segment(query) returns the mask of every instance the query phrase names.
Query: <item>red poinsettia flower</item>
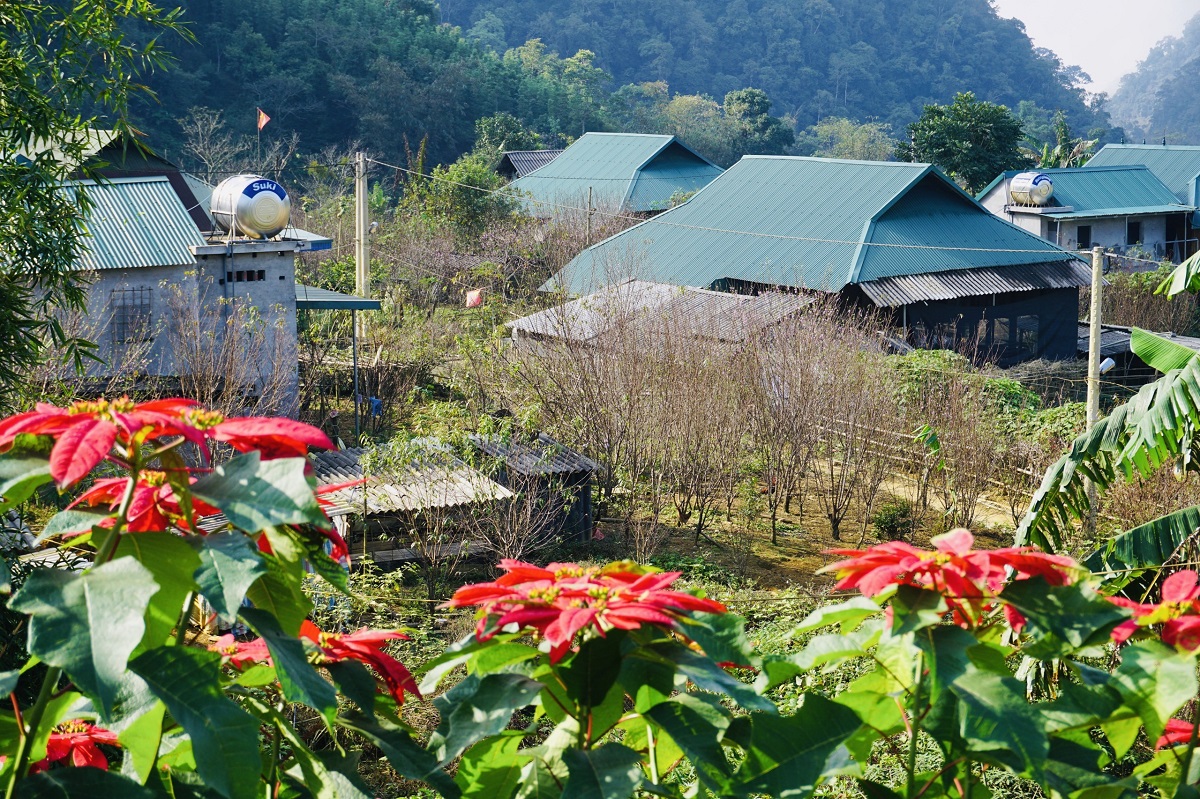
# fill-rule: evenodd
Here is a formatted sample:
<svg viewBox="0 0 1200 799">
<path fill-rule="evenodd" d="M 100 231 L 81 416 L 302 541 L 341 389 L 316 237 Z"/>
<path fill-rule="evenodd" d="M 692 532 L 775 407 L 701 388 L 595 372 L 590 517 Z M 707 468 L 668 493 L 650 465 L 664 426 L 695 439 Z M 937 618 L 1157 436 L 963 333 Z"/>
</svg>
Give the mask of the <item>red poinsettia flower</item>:
<svg viewBox="0 0 1200 799">
<path fill-rule="evenodd" d="M 1162 624 L 1161 639 L 1167 644 L 1186 651 L 1200 650 L 1200 578 L 1194 570 L 1182 570 L 1169 575 L 1162 583 L 1160 603 L 1141 603 L 1122 597 L 1109 597 L 1110 601 L 1133 611 L 1133 618 L 1117 626 L 1112 633 L 1112 640 L 1119 644 L 1126 643 L 1139 629 L 1158 624 Z"/>
<path fill-rule="evenodd" d="M 1190 742 L 1193 732 L 1193 724 L 1179 719 L 1171 719 L 1167 721 L 1164 733 L 1158 740 L 1156 744 L 1156 750 Z"/>
<path fill-rule="evenodd" d="M 205 431 L 205 435 L 210 439 L 227 443 L 236 450 L 243 452 L 258 451 L 264 460 L 277 458 L 304 457 L 310 447 L 329 449 L 337 448 L 326 434 L 314 426 L 289 419 L 276 417 L 239 417 L 225 419 Z"/>
<path fill-rule="evenodd" d="M 397 705 L 402 704 L 405 691 L 417 697 L 421 696 L 416 682 L 406 667 L 381 649 L 388 640 L 408 640 L 408 637 L 397 631 L 383 631 L 364 629 L 348 634 L 339 634 L 324 632 L 306 619 L 301 628 L 300 637 L 308 639 L 320 650 L 319 662 L 329 663 L 350 660 L 356 660 L 372 667 L 382 679 Z"/>
<path fill-rule="evenodd" d="M 1048 554 L 1031 547 L 1012 547 L 993 550 L 973 550 L 974 536 L 963 528 L 932 538 L 933 550 L 923 550 L 903 542 L 888 542 L 864 550 L 837 549 L 830 552 L 847 557 L 824 568 L 820 572 L 834 572 L 840 580 L 834 589 L 857 589 L 867 597 L 876 596 L 891 586 L 906 585 L 937 591 L 944 597 L 956 623 L 968 628 L 976 625 L 987 611 L 993 608 L 998 595 L 1008 581 L 1040 576 L 1055 586 L 1072 582 L 1080 567 L 1069 557 Z M 1010 622 L 1018 630 L 1024 621 L 1014 609 L 1005 608 Z"/>
<path fill-rule="evenodd" d="M 511 559 L 503 559 L 499 565 L 506 573 L 493 582 L 463 586 L 454 595 L 446 607 L 480 606 L 476 635 L 483 641 L 510 624 L 536 630 L 551 646 L 550 659 L 556 663 L 569 651 L 577 634 L 589 628 L 602 635 L 609 629 L 635 629 L 645 624 L 678 630 L 681 615 L 688 611 L 723 612 L 727 609 L 717 602 L 668 588 L 681 573 L 650 571 L 629 563 L 616 563 L 603 567 L 588 567 L 567 563 L 552 563 L 544 568 Z"/>
<path fill-rule="evenodd" d="M 239 669 L 259 663 L 270 664 L 272 661 L 265 640 L 260 638 L 247 642 L 237 641 L 233 634 L 226 634 L 218 638 L 210 644 L 209 650 L 220 653 L 224 662 L 228 663 Z"/>
<path fill-rule="evenodd" d="M 195 440 L 196 434 L 181 419 L 195 403 L 191 400 L 173 399 L 136 404 L 126 396 L 116 400 L 80 400 L 65 408 L 39 403 L 30 411 L 0 421 L 0 451 L 8 450 L 19 434 L 48 435 L 56 439 L 50 455 L 50 473 L 61 488 L 74 484 L 109 455 L 115 444 L 129 445 L 136 439 L 144 441 L 168 435 L 185 435 Z"/>
<path fill-rule="evenodd" d="M 58 724 L 51 733 L 47 742 L 47 753 L 46 758 L 33 764 L 29 769 L 32 774 L 48 769 L 51 765 L 68 760 L 76 767 L 108 768 L 108 760 L 96 745 L 100 744 L 118 746 L 119 742 L 116 734 L 82 720 L 75 720 Z"/>
<path fill-rule="evenodd" d="M 170 530 L 173 526 L 189 531 L 201 516 L 215 514 L 217 509 L 192 496 L 192 517 L 190 521 L 184 512 L 179 498 L 168 481 L 165 471 L 144 470 L 139 473 L 128 512 L 128 532 L 156 532 Z M 120 505 L 129 484 L 129 478 L 105 478 L 99 480 L 68 507 L 74 507 L 80 504 L 90 506 L 107 505 L 110 510 L 116 510 Z M 189 482 L 195 482 L 194 478 L 189 478 Z"/>
</svg>

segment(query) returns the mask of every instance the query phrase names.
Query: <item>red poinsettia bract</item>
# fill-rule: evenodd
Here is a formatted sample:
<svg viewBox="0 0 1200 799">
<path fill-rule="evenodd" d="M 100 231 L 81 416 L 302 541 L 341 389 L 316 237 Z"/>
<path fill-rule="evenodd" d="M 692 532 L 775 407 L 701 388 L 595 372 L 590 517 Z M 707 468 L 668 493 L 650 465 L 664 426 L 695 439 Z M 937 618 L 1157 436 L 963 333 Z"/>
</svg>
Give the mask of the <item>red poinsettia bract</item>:
<svg viewBox="0 0 1200 799">
<path fill-rule="evenodd" d="M 1167 721 L 1164 733 L 1158 740 L 1155 748 L 1158 750 L 1181 744 L 1189 743 L 1193 734 L 1193 724 L 1179 719 L 1171 719 Z"/>
<path fill-rule="evenodd" d="M 218 513 L 216 509 L 193 496 L 191 519 L 185 514 L 178 496 L 162 471 L 145 470 L 139 473 L 127 515 L 129 532 L 148 532 L 167 531 L 174 526 L 189 530 L 203 516 Z M 99 480 L 68 507 L 74 507 L 80 504 L 91 506 L 106 505 L 110 511 L 119 507 L 129 484 L 129 478 L 105 478 Z M 189 478 L 189 482 L 195 482 L 194 478 Z"/>
<path fill-rule="evenodd" d="M 222 656 L 223 662 L 228 663 L 238 670 L 260 663 L 272 664 L 271 658 L 265 640 L 260 638 L 247 642 L 238 641 L 231 633 L 219 637 L 209 645 L 209 650 L 217 652 Z"/>
<path fill-rule="evenodd" d="M 36 773 L 48 769 L 51 765 L 68 760 L 76 767 L 93 767 L 103 769 L 108 769 L 108 761 L 104 754 L 97 748 L 97 744 L 119 746 L 117 734 L 82 720 L 75 720 L 58 724 L 51 733 L 47 742 L 47 753 L 44 759 L 32 764 L 29 772 Z"/>
<path fill-rule="evenodd" d="M 459 589 L 448 603 L 448 607 L 480 606 L 477 637 L 484 641 L 509 624 L 534 629 L 551 644 L 551 660 L 556 663 L 566 654 L 578 633 L 590 627 L 602 635 L 609 629 L 635 629 L 646 624 L 677 630 L 681 614 L 690 611 L 725 613 L 725 605 L 668 588 L 681 573 L 649 571 L 628 563 L 614 563 L 604 567 L 585 567 L 574 564 L 553 563 L 544 568 L 512 559 L 503 559 L 499 565 L 507 573 L 493 582 L 468 585 Z"/>
<path fill-rule="evenodd" d="M 310 425 L 282 417 L 239 417 L 225 419 L 206 430 L 206 435 L 213 440 L 227 443 L 240 452 L 260 451 L 263 459 L 294 457 L 305 457 L 309 447 L 325 449 L 336 449 L 335 445 L 323 431 Z"/>
<path fill-rule="evenodd" d="M 304 621 L 299 636 L 313 642 L 321 653 L 318 662 L 331 663 L 348 660 L 355 660 L 372 667 L 383 681 L 396 704 L 402 704 L 405 691 L 417 697 L 421 696 L 416 681 L 406 667 L 381 649 L 388 640 L 408 640 L 407 636 L 397 631 L 387 631 L 363 629 L 354 633 L 342 634 L 324 632 L 308 621 Z"/>
<path fill-rule="evenodd" d="M 936 591 L 944 597 L 956 623 L 965 627 L 973 627 L 994 605 L 998 595 L 1008 581 L 1040 576 L 1053 585 L 1062 585 L 1073 581 L 1079 566 L 1071 558 L 1045 553 L 1033 547 L 1011 547 L 992 550 L 972 550 L 974 539 L 970 532 L 960 528 L 931 539 L 934 550 L 924 550 L 902 542 L 892 541 L 865 549 L 836 549 L 830 551 L 847 558 L 823 568 L 821 572 L 834 572 L 839 579 L 836 589 L 857 589 L 866 596 L 874 597 L 893 585 L 907 585 Z M 1019 627 L 1024 621 L 1014 609 L 1005 607 L 1010 622 Z"/>
<path fill-rule="evenodd" d="M 1122 623 L 1115 628 L 1111 635 L 1113 641 L 1119 644 L 1126 643 L 1139 629 L 1161 623 L 1161 638 L 1164 643 L 1189 652 L 1200 650 L 1200 576 L 1194 570 L 1183 570 L 1171 574 L 1163 581 L 1161 591 L 1161 603 L 1141 603 L 1122 597 L 1110 597 L 1110 601 L 1133 611 L 1134 618 Z"/>
</svg>

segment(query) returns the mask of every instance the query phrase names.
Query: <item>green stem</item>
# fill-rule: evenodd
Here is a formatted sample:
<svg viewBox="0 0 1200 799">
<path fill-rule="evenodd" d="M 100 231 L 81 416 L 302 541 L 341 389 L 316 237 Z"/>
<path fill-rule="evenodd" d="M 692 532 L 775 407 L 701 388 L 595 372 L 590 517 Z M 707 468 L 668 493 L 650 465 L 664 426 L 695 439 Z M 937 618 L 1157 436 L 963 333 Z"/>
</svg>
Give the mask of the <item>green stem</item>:
<svg viewBox="0 0 1200 799">
<path fill-rule="evenodd" d="M 923 652 L 918 651 L 917 658 L 917 674 L 914 692 L 912 709 L 909 714 L 909 733 L 910 737 L 908 749 L 906 769 L 907 773 L 907 784 L 906 797 L 914 797 L 917 751 L 917 745 L 919 734 L 919 725 L 920 717 L 918 713 L 922 701 L 924 674 Z"/>
<path fill-rule="evenodd" d="M 657 785 L 659 782 L 659 777 L 656 756 L 656 744 L 653 726 L 647 723 L 648 762 L 651 774 L 651 783 Z"/>
<path fill-rule="evenodd" d="M 185 639 L 188 624 L 190 617 L 197 595 L 196 590 L 189 593 L 178 621 L 176 630 L 175 645 L 184 645 Z"/>
<path fill-rule="evenodd" d="M 15 793 L 17 783 L 25 774 L 36 734 L 47 706 L 62 673 L 60 668 L 49 666 L 34 706 L 26 715 L 28 722 L 28 729 L 20 740 L 12 772 L 6 790 L 5 799 L 12 799 Z"/>
<path fill-rule="evenodd" d="M 1188 784 L 1191 764 L 1197 744 L 1200 739 L 1200 719 L 1196 719 L 1200 712 L 1200 696 L 1195 701 L 1192 715 L 1193 719 L 1193 728 L 1190 737 L 1187 749 L 1182 759 L 1182 780 L 1184 784 Z"/>
<path fill-rule="evenodd" d="M 277 793 L 276 779 L 277 765 L 279 758 L 281 735 L 278 722 L 272 725 L 272 738 L 271 753 L 266 780 L 271 797 L 275 797 Z"/>
</svg>

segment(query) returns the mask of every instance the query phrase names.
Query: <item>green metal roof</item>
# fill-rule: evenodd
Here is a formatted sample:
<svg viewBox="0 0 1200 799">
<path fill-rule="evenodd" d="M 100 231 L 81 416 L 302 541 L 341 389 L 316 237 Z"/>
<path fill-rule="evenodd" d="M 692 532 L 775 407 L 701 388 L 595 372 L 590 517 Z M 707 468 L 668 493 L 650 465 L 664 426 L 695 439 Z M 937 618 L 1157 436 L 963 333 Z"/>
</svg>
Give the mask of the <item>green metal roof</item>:
<svg viewBox="0 0 1200 799">
<path fill-rule="evenodd" d="M 312 310 L 381 310 L 381 300 L 360 297 L 320 288 L 307 286 L 296 283 L 295 288 L 297 309 Z"/>
<path fill-rule="evenodd" d="M 780 156 L 746 156 L 686 203 L 650 219 L 585 250 L 545 286 L 579 294 L 631 277 L 678 285 L 708 287 L 727 279 L 836 292 L 850 284 L 897 276 L 1069 260 L 1077 257 L 989 213 L 932 165 Z"/>
<path fill-rule="evenodd" d="M 1146 166 L 1172 191 L 1179 202 L 1189 205 L 1200 205 L 1200 198 L 1197 194 L 1197 182 L 1200 177 L 1200 146 L 1107 144 L 1089 160 L 1084 169 L 1090 169 L 1105 166 L 1141 164 Z"/>
<path fill-rule="evenodd" d="M 1130 217 L 1176 213 L 1191 213 L 1194 208 L 1174 203 L 1169 205 L 1145 206 L 1130 208 L 1103 208 L 1085 211 L 1077 211 L 1047 214 L 1046 217 L 1052 219 L 1063 219 L 1078 220 L 1111 217 Z"/>
<path fill-rule="evenodd" d="M 81 187 L 92 203 L 92 212 L 83 223 L 86 231 L 85 250 L 78 265 L 81 270 L 119 269 L 156 266 L 181 266 L 195 264 L 195 259 L 188 247 L 202 245 L 205 241 L 165 176 L 111 179 L 103 182 L 80 181 L 67 184 L 67 190 L 78 191 Z"/>
<path fill-rule="evenodd" d="M 511 188 L 527 195 L 524 200 L 531 213 L 540 216 L 552 215 L 558 206 L 586 209 L 588 189 L 592 189 L 592 205 L 599 209 L 643 212 L 666 209 L 673 195 L 693 192 L 703 187 L 722 173 L 721 169 L 669 135 L 610 133 L 585 133 L 551 162 L 509 184 Z"/>
<path fill-rule="evenodd" d="M 1173 192 L 1146 166 L 1138 164 L 1119 166 L 1030 170 L 1010 170 L 1001 174 L 978 195 L 979 200 L 1002 184 L 1025 171 L 1032 171 L 1049 176 L 1054 188 L 1049 205 L 1042 207 L 1047 212 L 1067 218 L 1068 213 L 1054 214 L 1054 207 L 1072 207 L 1071 218 L 1081 218 L 1089 216 L 1181 212 L 1189 209 L 1179 205 Z"/>
</svg>

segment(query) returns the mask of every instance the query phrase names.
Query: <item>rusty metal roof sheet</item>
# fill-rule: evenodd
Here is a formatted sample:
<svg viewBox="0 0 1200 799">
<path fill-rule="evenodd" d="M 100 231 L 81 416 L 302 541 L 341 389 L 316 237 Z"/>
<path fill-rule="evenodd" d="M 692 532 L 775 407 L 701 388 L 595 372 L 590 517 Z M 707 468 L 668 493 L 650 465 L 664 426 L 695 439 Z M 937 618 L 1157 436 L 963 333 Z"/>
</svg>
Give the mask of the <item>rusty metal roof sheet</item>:
<svg viewBox="0 0 1200 799">
<path fill-rule="evenodd" d="M 1090 269 L 1080 261 L 1059 261 L 1046 263 L 970 269 L 934 273 L 892 276 L 862 283 L 858 285 L 871 301 L 881 307 L 897 307 L 910 303 L 1044 289 L 1082 287 L 1090 285 Z"/>
<path fill-rule="evenodd" d="M 429 450 L 419 459 L 381 474 L 367 474 L 363 484 L 331 493 L 325 496 L 362 513 L 365 505 L 366 515 L 461 506 L 513 497 L 512 492 L 446 452 Z M 311 457 L 318 486 L 327 486 L 360 480 L 364 477 L 362 458 L 369 450 L 363 447 L 317 453 Z"/>
<path fill-rule="evenodd" d="M 509 441 L 496 437 L 471 436 L 469 440 L 474 447 L 486 456 L 503 459 L 507 469 L 521 475 L 577 474 L 598 472 L 602 469 L 597 463 L 583 455 L 559 443 L 544 433 L 539 433 L 535 439 L 527 442 Z"/>
</svg>

